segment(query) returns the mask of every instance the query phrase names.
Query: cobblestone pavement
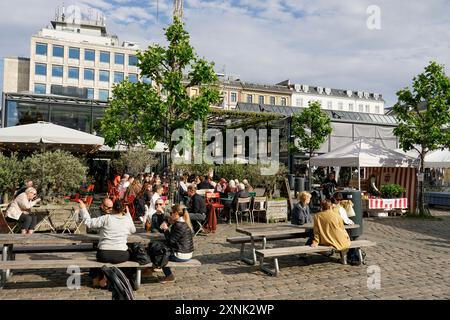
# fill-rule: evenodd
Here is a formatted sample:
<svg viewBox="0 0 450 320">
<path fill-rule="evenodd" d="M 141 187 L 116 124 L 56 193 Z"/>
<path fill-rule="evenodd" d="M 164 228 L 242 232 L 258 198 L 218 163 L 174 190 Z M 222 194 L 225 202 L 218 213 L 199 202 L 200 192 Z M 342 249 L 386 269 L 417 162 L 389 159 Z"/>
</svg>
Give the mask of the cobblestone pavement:
<svg viewBox="0 0 450 320">
<path fill-rule="evenodd" d="M 308 263 L 296 257 L 280 259 L 281 274 L 277 277 L 272 277 L 260 272 L 257 266 L 249 266 L 239 260 L 239 246 L 227 244 L 226 237 L 238 235 L 235 231 L 235 225 L 220 224 L 216 234 L 195 237 L 195 257 L 202 262 L 202 267 L 186 270 L 175 270 L 176 283 L 159 284 L 155 278 L 144 279 L 142 287 L 136 293 L 137 299 L 230 299 L 367 299 L 450 299 L 450 211 L 436 211 L 432 214 L 442 217 L 443 221 L 428 221 L 396 217 L 364 219 L 364 232 L 360 239 L 367 239 L 377 242 L 377 247 L 365 248 L 367 266 L 351 266 L 338 263 L 338 254 L 333 259 L 318 255 L 310 256 Z M 69 290 L 66 286 L 67 275 L 62 271 L 30 271 L 16 272 L 0 293 L 0 299 L 61 299 L 65 300 L 84 299 L 111 300 L 111 293 L 105 290 L 93 289 L 87 271 L 81 276 L 81 290 Z M 368 290 L 368 277 L 373 274 L 372 266 L 379 266 L 381 273 L 380 289 Z M 298 243 L 302 240 L 276 241 L 277 246 Z"/>
</svg>

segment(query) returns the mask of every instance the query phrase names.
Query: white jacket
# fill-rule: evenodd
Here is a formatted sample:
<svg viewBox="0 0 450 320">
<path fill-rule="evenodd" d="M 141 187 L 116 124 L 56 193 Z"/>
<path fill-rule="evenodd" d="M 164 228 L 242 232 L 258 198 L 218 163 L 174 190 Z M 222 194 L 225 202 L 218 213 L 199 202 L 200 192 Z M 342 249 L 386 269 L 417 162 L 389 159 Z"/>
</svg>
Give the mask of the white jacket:
<svg viewBox="0 0 450 320">
<path fill-rule="evenodd" d="M 19 220 L 20 216 L 23 214 L 29 214 L 30 209 L 39 201 L 35 200 L 35 201 L 28 200 L 27 194 L 24 192 L 17 196 L 11 203 L 7 209 L 6 214 L 6 216 L 10 218 L 15 220 Z"/>
</svg>

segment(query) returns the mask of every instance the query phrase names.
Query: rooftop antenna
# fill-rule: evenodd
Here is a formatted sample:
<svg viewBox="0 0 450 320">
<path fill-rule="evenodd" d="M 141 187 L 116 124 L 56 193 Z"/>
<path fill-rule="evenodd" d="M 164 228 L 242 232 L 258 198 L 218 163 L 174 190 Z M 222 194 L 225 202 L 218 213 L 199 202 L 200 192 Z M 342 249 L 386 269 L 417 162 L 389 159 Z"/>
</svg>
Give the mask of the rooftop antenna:
<svg viewBox="0 0 450 320">
<path fill-rule="evenodd" d="M 183 0 L 174 0 L 173 16 L 174 18 L 177 17 L 181 20 L 183 16 Z"/>
</svg>

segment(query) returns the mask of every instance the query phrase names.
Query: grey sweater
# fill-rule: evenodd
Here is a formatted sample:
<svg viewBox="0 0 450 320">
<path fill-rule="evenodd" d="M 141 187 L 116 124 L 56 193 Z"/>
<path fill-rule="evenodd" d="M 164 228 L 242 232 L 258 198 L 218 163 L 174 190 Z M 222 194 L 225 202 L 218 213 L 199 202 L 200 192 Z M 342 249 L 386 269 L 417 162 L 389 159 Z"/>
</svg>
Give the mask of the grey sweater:
<svg viewBox="0 0 450 320">
<path fill-rule="evenodd" d="M 128 249 L 127 244 L 127 240 L 129 235 L 136 232 L 136 229 L 130 215 L 129 214 L 121 216 L 119 215 L 107 214 L 100 217 L 91 219 L 91 218 L 87 209 L 81 209 L 80 212 L 81 217 L 85 225 L 89 228 L 100 228 L 100 239 L 98 248 L 101 250 L 112 250 L 125 251 Z"/>
</svg>

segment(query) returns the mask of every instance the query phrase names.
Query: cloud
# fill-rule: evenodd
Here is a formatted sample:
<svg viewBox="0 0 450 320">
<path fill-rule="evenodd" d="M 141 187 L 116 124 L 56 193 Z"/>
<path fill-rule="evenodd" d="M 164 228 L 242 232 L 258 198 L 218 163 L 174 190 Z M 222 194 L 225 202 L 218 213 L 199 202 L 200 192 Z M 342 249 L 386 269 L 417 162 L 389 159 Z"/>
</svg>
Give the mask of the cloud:
<svg viewBox="0 0 450 320">
<path fill-rule="evenodd" d="M 382 93 L 389 107 L 396 102 L 395 92 L 406 86 L 410 86 L 412 78 L 422 71 L 431 59 L 450 66 L 450 2 L 446 0 L 431 0 L 426 2 L 399 0 L 395 1 L 379 0 L 375 3 L 371 0 L 316 0 L 312 1 L 290 0 L 184 0 L 184 19 L 193 44 L 200 56 L 215 61 L 219 72 L 224 66 L 227 73 L 240 75 L 243 80 L 264 83 L 274 83 L 287 79 L 300 83 L 345 89 L 362 90 Z M 83 8 L 90 6 L 102 10 L 107 18 L 108 32 L 119 35 L 120 39 L 139 42 L 143 48 L 152 43 L 164 41 L 164 29 L 171 20 L 173 0 L 79 0 L 74 3 Z M 29 56 L 29 38 L 48 23 L 54 15 L 54 10 L 62 1 L 45 0 L 37 1 L 16 0 L 13 6 L 6 1 L 0 2 L 0 56 Z M 381 30 L 369 30 L 366 25 L 369 16 L 365 10 L 374 3 L 381 9 Z"/>
</svg>

